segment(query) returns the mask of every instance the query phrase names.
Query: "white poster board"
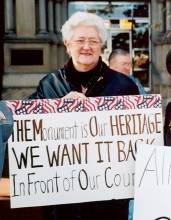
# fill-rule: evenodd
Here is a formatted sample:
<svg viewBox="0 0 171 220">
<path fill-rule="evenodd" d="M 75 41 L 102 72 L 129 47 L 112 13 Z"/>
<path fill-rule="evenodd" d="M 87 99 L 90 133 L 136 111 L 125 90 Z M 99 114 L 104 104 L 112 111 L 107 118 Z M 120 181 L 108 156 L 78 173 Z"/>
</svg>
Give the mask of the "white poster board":
<svg viewBox="0 0 171 220">
<path fill-rule="evenodd" d="M 135 185 L 134 206 L 134 220 L 171 220 L 171 208 L 170 204 L 171 192 L 171 148 L 166 146 L 146 145 L 142 145 L 138 147 L 136 159 Z"/>
<path fill-rule="evenodd" d="M 163 145 L 163 134 L 162 111 L 160 103 L 160 97 L 157 95 L 157 106 L 153 96 L 145 99 L 148 103 L 145 102 L 143 97 L 136 96 L 131 97 L 120 98 L 117 105 L 114 97 L 110 105 L 114 109 L 106 110 L 106 103 L 104 110 L 81 112 L 26 114 L 26 107 L 17 109 L 23 114 L 14 114 L 14 131 L 9 140 L 10 184 L 11 200 L 11 208 L 49 205 L 104 200 L 129 198 L 133 198 L 134 178 L 134 166 L 136 146 L 138 143 Z M 87 107 L 98 101 L 100 104 L 105 100 L 97 99 L 91 99 L 91 103 L 86 103 Z M 136 105 L 137 100 L 143 102 L 139 110 Z M 124 101 L 128 109 L 118 109 L 118 106 L 124 106 Z M 29 109 L 35 109 L 34 102 Z M 135 109 L 130 108 L 131 104 Z M 40 99 L 38 107 L 40 109 Z M 121 100 L 122 98 L 123 104 L 121 105 Z M 73 108 L 72 104 L 69 109 Z"/>
</svg>

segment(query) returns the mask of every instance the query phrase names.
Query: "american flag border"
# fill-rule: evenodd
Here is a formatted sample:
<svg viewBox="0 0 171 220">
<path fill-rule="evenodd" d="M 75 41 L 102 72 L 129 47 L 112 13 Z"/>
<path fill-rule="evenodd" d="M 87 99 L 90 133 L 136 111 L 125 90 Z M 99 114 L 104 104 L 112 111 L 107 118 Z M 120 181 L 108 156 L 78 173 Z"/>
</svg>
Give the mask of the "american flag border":
<svg viewBox="0 0 171 220">
<path fill-rule="evenodd" d="M 82 99 L 63 99 L 65 98 L 57 99 L 36 99 L 30 100 L 26 99 L 24 100 L 13 100 L 5 101 L 7 106 L 8 106 L 14 115 L 31 114 L 38 114 L 53 113 L 76 112 L 100 111 L 117 110 L 137 109 L 158 108 L 162 107 L 161 94 L 147 94 L 145 95 L 120 96 L 93 97 Z"/>
</svg>

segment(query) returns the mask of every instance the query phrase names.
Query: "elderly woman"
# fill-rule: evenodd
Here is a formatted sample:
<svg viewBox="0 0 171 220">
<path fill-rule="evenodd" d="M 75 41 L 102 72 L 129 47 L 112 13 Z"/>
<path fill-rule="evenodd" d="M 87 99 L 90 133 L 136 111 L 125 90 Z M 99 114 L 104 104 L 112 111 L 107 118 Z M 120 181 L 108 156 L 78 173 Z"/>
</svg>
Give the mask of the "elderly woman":
<svg viewBox="0 0 171 220">
<path fill-rule="evenodd" d="M 97 16 L 97 15 L 85 12 L 78 12 L 73 15 L 70 18 L 62 27 L 62 34 L 65 46 L 70 57 L 69 61 L 65 64 L 63 68 L 58 68 L 55 72 L 51 73 L 46 76 L 41 80 L 36 92 L 30 98 L 59 98 L 66 97 L 72 98 L 103 96 L 130 95 L 138 94 L 138 89 L 136 85 L 132 81 L 132 80 L 122 74 L 117 73 L 108 68 L 108 67 L 102 60 L 100 56 L 101 54 L 101 49 L 105 42 L 107 38 L 107 31 L 104 24 L 103 19 Z"/>
<path fill-rule="evenodd" d="M 100 56 L 101 54 L 101 50 L 107 38 L 107 31 L 105 27 L 103 19 L 94 14 L 83 12 L 77 12 L 70 17 L 62 27 L 62 32 L 63 40 L 70 58 L 63 68 L 59 68 L 55 72 L 50 73 L 41 80 L 35 93 L 30 96 L 30 98 L 37 98 L 41 99 L 46 98 L 79 98 L 101 96 L 134 95 L 139 94 L 138 89 L 134 82 L 126 76 L 110 69 L 102 60 Z M 111 201 L 92 202 L 90 203 L 74 204 L 62 205 L 54 207 L 50 207 L 46 217 L 47 219 L 66 220 L 87 220 L 96 219 L 100 220 L 103 219 L 108 220 L 112 219 L 119 220 L 126 220 L 128 217 L 128 204 L 127 200 L 113 200 Z"/>
</svg>

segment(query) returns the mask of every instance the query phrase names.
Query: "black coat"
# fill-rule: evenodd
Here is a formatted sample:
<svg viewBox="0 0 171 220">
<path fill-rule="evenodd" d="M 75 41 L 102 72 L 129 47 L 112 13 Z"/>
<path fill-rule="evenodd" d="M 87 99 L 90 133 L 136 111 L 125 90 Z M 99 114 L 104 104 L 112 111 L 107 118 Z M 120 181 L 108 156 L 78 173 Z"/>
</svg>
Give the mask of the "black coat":
<svg viewBox="0 0 171 220">
<path fill-rule="evenodd" d="M 74 73 L 72 65 L 70 64 L 66 68 L 58 69 L 52 73 L 50 73 L 43 78 L 40 82 L 35 93 L 30 96 L 30 98 L 38 99 L 51 98 L 61 98 L 67 94 L 72 91 L 76 91 L 81 92 L 81 80 L 87 81 L 85 85 L 88 89 L 85 95 L 88 97 L 105 96 L 133 95 L 139 94 L 139 91 L 135 83 L 128 77 L 123 74 L 117 72 L 112 70 L 104 63 L 100 62 L 97 67 L 92 71 L 88 73 L 89 78 L 85 79 L 83 76 L 79 82 L 79 74 L 80 76 L 84 73 Z"/>
<path fill-rule="evenodd" d="M 138 88 L 134 82 L 128 77 L 120 73 L 116 72 L 112 70 L 104 63 L 100 59 L 98 64 L 95 69 L 86 73 L 78 73 L 74 68 L 71 59 L 62 69 L 58 69 L 44 77 L 40 82 L 35 93 L 29 97 L 34 99 L 55 98 L 60 98 L 66 95 L 71 91 L 76 91 L 81 92 L 81 85 L 85 86 L 87 90 L 85 94 L 87 97 L 104 96 L 132 95 L 139 94 Z M 88 202 L 87 203 L 62 205 L 45 207 L 42 209 L 45 211 L 44 214 L 45 219 L 50 220 L 116 220 L 128 220 L 128 200 L 112 200 L 110 201 Z"/>
<path fill-rule="evenodd" d="M 164 144 L 167 146 L 171 146 L 171 103 L 170 101 L 167 105 L 165 113 L 165 117 L 164 130 Z"/>
</svg>

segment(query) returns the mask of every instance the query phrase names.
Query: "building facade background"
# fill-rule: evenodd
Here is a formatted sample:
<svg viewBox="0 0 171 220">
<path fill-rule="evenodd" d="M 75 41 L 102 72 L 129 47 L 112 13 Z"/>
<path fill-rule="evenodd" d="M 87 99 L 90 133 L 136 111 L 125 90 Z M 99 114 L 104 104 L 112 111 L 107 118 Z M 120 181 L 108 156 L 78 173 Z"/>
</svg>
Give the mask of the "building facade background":
<svg viewBox="0 0 171 220">
<path fill-rule="evenodd" d="M 108 31 L 109 36 L 106 46 L 103 51 L 103 59 L 106 60 L 111 50 L 117 47 L 127 49 L 132 55 L 134 65 L 132 73 L 139 78 L 149 93 L 161 93 L 163 100 L 163 109 L 171 98 L 171 78 L 167 72 L 165 64 L 166 55 L 171 46 L 171 0 L 148 0 L 136 1 L 132 0 L 102 1 L 80 1 L 58 0 L 0 0 L 0 7 L 0 93 L 1 99 L 7 100 L 27 98 L 35 89 L 40 79 L 49 72 L 63 65 L 67 58 L 61 37 L 60 29 L 65 20 L 76 10 L 87 10 L 98 14 L 104 17 Z M 34 218 L 38 220 L 44 217 L 43 209 L 38 207 L 33 209 L 9 209 L 9 200 L 1 200 L 1 217 L 4 219 L 27 219 Z M 8 157 L 6 154 L 6 161 L 3 176 L 8 176 Z"/>
<path fill-rule="evenodd" d="M 4 0 L 3 4 L 4 12 L 4 19 L 0 20 L 4 27 L 3 38 L 3 54 L 4 64 L 1 64 L 1 78 L 2 76 L 1 95 L 2 99 L 23 99 L 32 93 L 40 80 L 44 75 L 58 67 L 62 66 L 67 59 L 67 57 L 61 37 L 60 29 L 65 20 L 73 13 L 79 10 L 92 12 L 100 15 L 105 19 L 108 30 L 108 40 L 103 50 L 103 58 L 107 63 L 107 57 L 112 49 L 121 47 L 127 50 L 132 54 L 133 64 L 132 74 L 139 78 L 149 93 L 162 93 L 164 106 L 171 97 L 171 79 L 166 70 L 165 61 L 166 54 L 171 47 L 171 0 L 135 1 L 78 1 L 56 0 Z"/>
</svg>

